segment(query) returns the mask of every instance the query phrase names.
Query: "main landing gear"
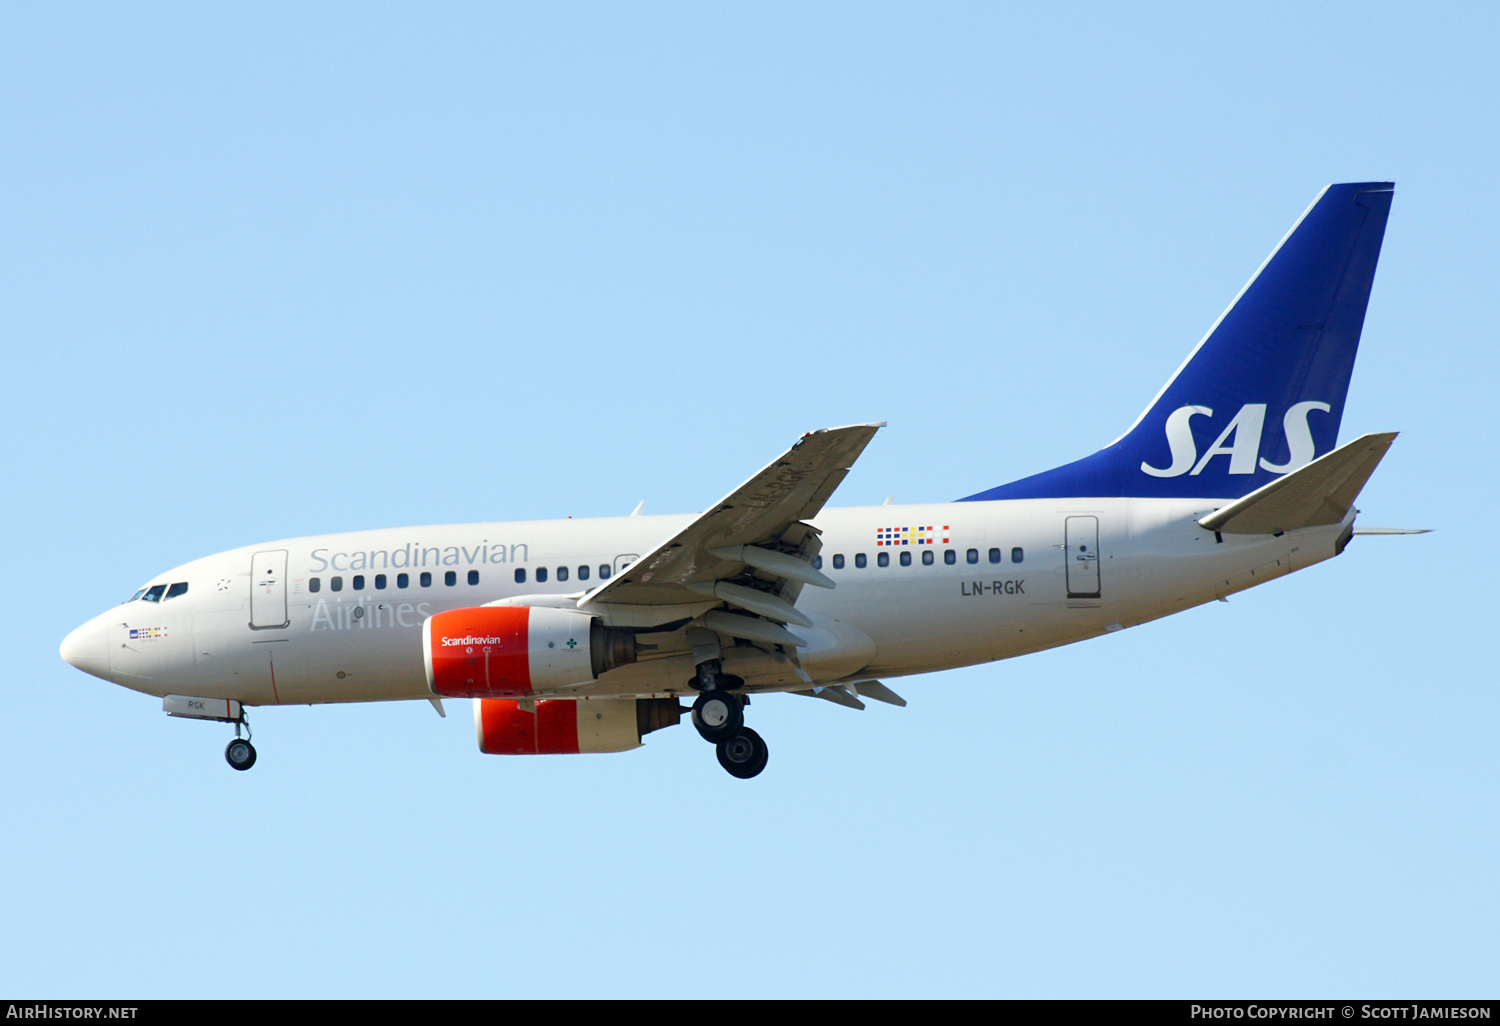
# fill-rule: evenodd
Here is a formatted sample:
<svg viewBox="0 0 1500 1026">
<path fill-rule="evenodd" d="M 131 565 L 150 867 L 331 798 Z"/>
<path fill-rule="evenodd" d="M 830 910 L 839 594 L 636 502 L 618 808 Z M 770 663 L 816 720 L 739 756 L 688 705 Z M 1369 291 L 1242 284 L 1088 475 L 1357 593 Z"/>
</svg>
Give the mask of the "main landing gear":
<svg viewBox="0 0 1500 1026">
<path fill-rule="evenodd" d="M 761 736 L 751 728 L 742 727 L 738 733 L 716 744 L 718 760 L 725 770 L 737 778 L 748 779 L 758 775 L 766 766 L 768 759 L 768 748 Z"/>
<path fill-rule="evenodd" d="M 699 666 L 698 673 L 689 684 L 701 692 L 692 706 L 691 721 L 704 739 L 716 745 L 718 760 L 727 772 L 740 779 L 748 779 L 757 775 L 765 768 L 768 760 L 768 747 L 758 733 L 744 725 L 743 707 L 747 703 L 729 689 L 744 683 L 737 678 L 720 674 L 718 661 L 708 661 Z"/>
<path fill-rule="evenodd" d="M 248 719 L 242 711 L 240 720 L 235 722 L 235 737 L 225 748 L 225 759 L 234 770 L 243 771 L 250 769 L 256 762 L 257 752 L 250 740 L 250 733 Z M 240 738 L 241 724 L 245 727 L 246 737 Z"/>
</svg>

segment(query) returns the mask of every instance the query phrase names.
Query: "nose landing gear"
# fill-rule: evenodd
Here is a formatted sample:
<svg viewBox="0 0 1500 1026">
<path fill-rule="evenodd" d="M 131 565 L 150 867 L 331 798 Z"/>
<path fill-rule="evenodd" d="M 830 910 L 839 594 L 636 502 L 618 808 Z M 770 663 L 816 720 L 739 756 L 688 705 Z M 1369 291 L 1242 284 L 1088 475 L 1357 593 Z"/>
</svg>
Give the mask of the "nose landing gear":
<svg viewBox="0 0 1500 1026">
<path fill-rule="evenodd" d="M 228 763 L 232 768 L 242 771 L 250 769 L 255 763 L 257 756 L 256 750 L 249 740 L 236 738 L 229 742 L 225 751 L 225 757 Z"/>
<path fill-rule="evenodd" d="M 245 706 L 239 699 L 208 698 L 166 694 L 163 699 L 163 710 L 170 716 L 229 723 L 234 726 L 235 738 L 226 746 L 225 757 L 231 767 L 239 771 L 249 770 L 256 762 L 256 751 L 250 739 L 252 735 Z M 242 727 L 245 734 L 241 738 Z"/>
<path fill-rule="evenodd" d="M 744 725 L 743 707 L 747 702 L 727 689 L 743 683 L 739 678 L 721 675 L 719 664 L 716 660 L 700 664 L 698 675 L 689 683 L 701 692 L 692 706 L 691 721 L 704 739 L 716 745 L 718 760 L 728 773 L 740 779 L 749 779 L 761 773 L 768 761 L 768 747 L 758 733 Z"/>
<path fill-rule="evenodd" d="M 251 733 L 247 715 L 241 707 L 239 719 L 234 721 L 235 737 L 226 747 L 225 752 L 226 761 L 234 770 L 243 771 L 250 769 L 256 763 L 257 753 L 250 739 Z M 247 736 L 241 739 L 240 734 L 242 725 Z"/>
</svg>

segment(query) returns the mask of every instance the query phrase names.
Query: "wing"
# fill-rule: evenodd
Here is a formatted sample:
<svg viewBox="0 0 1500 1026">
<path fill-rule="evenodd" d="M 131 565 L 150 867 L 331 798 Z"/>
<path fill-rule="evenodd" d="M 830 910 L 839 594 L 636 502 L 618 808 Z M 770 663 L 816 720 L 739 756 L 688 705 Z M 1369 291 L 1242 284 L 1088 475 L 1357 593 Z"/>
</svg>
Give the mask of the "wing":
<svg viewBox="0 0 1500 1026">
<path fill-rule="evenodd" d="M 580 600 L 580 609 L 595 605 L 677 605 L 718 599 L 776 620 L 807 625 L 806 619 L 792 607 L 802 584 L 831 587 L 834 583 L 810 565 L 820 545 L 815 529 L 802 522 L 816 516 L 883 422 L 828 429 L 806 434 L 791 448 L 672 537 L 664 541 L 604 587 Z"/>
</svg>

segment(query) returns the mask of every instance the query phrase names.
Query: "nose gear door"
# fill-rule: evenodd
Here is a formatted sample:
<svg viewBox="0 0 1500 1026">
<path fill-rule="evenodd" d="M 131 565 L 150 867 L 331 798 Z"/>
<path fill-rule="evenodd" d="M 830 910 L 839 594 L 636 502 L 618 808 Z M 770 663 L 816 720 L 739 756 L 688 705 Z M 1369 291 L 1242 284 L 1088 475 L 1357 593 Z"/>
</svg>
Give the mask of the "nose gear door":
<svg viewBox="0 0 1500 1026">
<path fill-rule="evenodd" d="M 250 608 L 251 612 L 250 625 L 251 629 L 268 629 L 285 628 L 289 623 L 286 582 L 286 570 L 288 555 L 287 550 L 269 550 L 252 555 Z"/>
<path fill-rule="evenodd" d="M 1100 586 L 1098 542 L 1098 518 L 1093 516 L 1070 516 L 1065 519 L 1066 588 L 1068 598 L 1100 598 Z"/>
</svg>

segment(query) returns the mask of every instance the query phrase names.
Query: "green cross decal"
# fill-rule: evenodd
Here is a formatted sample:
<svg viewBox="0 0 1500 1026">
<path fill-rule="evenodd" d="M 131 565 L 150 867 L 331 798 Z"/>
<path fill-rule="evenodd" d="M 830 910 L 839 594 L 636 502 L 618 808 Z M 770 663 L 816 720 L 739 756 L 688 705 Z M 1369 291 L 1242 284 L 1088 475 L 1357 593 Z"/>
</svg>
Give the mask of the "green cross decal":
<svg viewBox="0 0 1500 1026">
<path fill-rule="evenodd" d="M 571 649 L 576 648 L 577 644 L 576 639 L 570 638 L 567 642 L 567 647 Z"/>
</svg>

